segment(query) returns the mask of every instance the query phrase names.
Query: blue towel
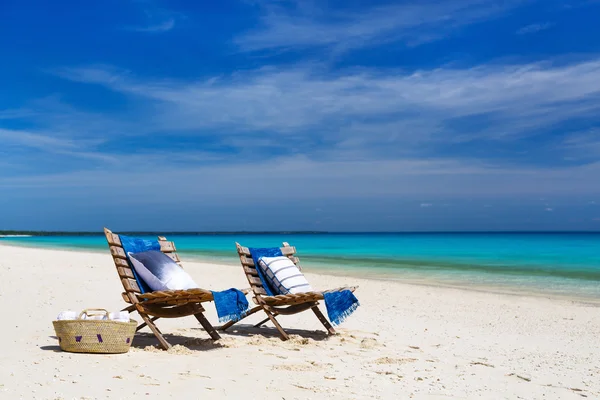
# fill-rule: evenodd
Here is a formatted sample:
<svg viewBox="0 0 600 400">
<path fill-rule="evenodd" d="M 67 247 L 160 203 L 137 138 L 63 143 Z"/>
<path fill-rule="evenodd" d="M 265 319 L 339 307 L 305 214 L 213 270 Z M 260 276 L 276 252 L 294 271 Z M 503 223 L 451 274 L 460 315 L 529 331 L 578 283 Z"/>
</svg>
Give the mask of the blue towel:
<svg viewBox="0 0 600 400">
<path fill-rule="evenodd" d="M 347 317 L 353 313 L 360 304 L 358 300 L 350 290 L 346 289 L 346 290 L 334 292 L 324 292 L 324 300 L 329 318 L 333 325 L 337 325 L 343 322 Z"/>
<path fill-rule="evenodd" d="M 337 325 L 344 321 L 347 317 L 353 313 L 360 304 L 354 295 L 349 289 L 337 292 L 332 292 L 324 293 L 324 300 L 329 318 L 333 325 Z M 251 254 L 258 274 L 267 293 L 267 295 L 272 296 L 280 294 L 276 289 L 272 287 L 265 278 L 263 273 L 259 265 L 258 260 L 262 257 L 272 257 L 283 256 L 280 248 L 249 248 Z"/>
<path fill-rule="evenodd" d="M 142 294 L 148 292 L 152 292 L 148 285 L 139 277 L 134 268 L 129 258 L 128 253 L 135 253 L 147 251 L 151 250 L 155 250 L 160 251 L 160 243 L 156 240 L 149 240 L 133 237 L 123 235 L 119 235 L 120 240 L 127 257 L 130 266 Z"/>
<path fill-rule="evenodd" d="M 215 305 L 219 319 L 219 322 L 224 323 L 232 320 L 237 321 L 243 318 L 248 310 L 248 302 L 243 292 L 233 288 L 218 292 L 212 291 Z"/>
</svg>

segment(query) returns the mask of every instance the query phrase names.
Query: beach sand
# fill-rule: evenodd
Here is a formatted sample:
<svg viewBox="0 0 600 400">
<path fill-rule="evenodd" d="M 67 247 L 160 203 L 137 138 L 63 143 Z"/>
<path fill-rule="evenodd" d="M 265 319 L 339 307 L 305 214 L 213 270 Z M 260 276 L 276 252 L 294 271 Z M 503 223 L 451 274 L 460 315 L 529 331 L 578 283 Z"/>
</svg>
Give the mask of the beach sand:
<svg viewBox="0 0 600 400">
<path fill-rule="evenodd" d="M 357 293 L 362 306 L 340 326 L 336 336 L 327 337 L 313 313 L 279 317 L 280 321 L 293 337 L 289 342 L 281 342 L 271 324 L 259 329 L 250 326 L 265 317 L 258 313 L 223 335 L 223 340 L 212 342 L 193 317 L 157 321 L 159 327 L 175 347 L 168 352 L 156 349 L 157 341 L 147 328 L 136 336 L 130 352 L 122 355 L 73 354 L 60 351 L 51 322 L 61 310 L 98 307 L 116 311 L 124 306 L 120 294 L 123 290 L 109 254 L 2 246 L 0 250 L 0 297 L 3 307 L 0 335 L 0 399 L 20 399 L 244 398 L 249 399 L 400 399 L 408 398 L 563 399 L 600 398 L 600 308 L 596 305 L 562 299 L 489 293 L 479 291 L 418 285 L 306 273 L 309 280 L 317 290 L 347 285 L 360 285 Z M 215 290 L 249 286 L 240 267 L 188 262 L 184 259 L 184 267 L 202 287 Z M 213 304 L 207 303 L 207 316 L 214 324 L 218 324 Z"/>
</svg>

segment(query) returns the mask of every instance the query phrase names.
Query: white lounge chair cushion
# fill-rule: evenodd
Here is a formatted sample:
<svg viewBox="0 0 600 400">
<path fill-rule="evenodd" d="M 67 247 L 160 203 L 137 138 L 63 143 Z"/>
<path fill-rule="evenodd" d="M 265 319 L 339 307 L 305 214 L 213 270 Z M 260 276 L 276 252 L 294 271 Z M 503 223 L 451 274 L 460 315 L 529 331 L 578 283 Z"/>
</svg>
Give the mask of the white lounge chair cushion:
<svg viewBox="0 0 600 400">
<path fill-rule="evenodd" d="M 276 257 L 261 257 L 258 262 L 260 268 L 269 284 L 280 294 L 292 294 L 313 291 L 310 285 L 302 273 L 294 263 L 288 258 L 284 256 Z"/>
<path fill-rule="evenodd" d="M 128 253 L 129 258 L 135 271 L 139 276 L 148 286 L 152 291 L 171 290 L 182 290 L 194 288 L 198 288 L 198 286 L 188 274 L 174 261 L 162 252 L 154 250 L 136 253 Z"/>
</svg>

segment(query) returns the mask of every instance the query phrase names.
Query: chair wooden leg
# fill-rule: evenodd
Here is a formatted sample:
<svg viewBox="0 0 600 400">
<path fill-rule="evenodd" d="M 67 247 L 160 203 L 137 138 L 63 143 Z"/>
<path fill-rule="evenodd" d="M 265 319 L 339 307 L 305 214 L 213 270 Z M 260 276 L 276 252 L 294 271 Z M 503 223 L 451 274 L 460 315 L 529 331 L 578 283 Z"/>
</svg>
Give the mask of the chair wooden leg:
<svg viewBox="0 0 600 400">
<path fill-rule="evenodd" d="M 258 323 L 253 326 L 257 328 L 261 326 L 262 326 L 262 325 L 270 320 L 270 318 L 267 318 Z"/>
<path fill-rule="evenodd" d="M 161 331 L 157 328 L 153 321 L 154 320 L 150 318 L 145 314 L 143 313 L 139 313 L 142 318 L 147 326 L 151 329 L 154 334 L 159 341 L 163 349 L 168 350 L 172 347 L 171 346 L 166 340 L 163 336 Z"/>
<path fill-rule="evenodd" d="M 221 339 L 221 337 L 212 325 L 204 315 L 202 312 L 193 315 L 196 317 L 196 318 L 211 337 L 213 340 L 217 340 Z"/>
<path fill-rule="evenodd" d="M 271 319 L 269 317 L 254 325 L 254 327 L 258 328 L 263 325 Z M 276 312 L 272 312 L 272 316 L 275 317 L 277 317 L 279 314 Z"/>
<path fill-rule="evenodd" d="M 285 341 L 289 339 L 288 335 L 278 322 L 273 314 L 272 315 L 269 311 L 265 310 L 265 314 L 266 313 L 268 317 L 275 326 L 279 332 L 282 340 Z"/>
<path fill-rule="evenodd" d="M 125 311 L 130 312 L 136 311 L 136 309 L 135 305 L 131 305 L 127 307 L 121 310 L 121 311 Z"/>
<path fill-rule="evenodd" d="M 256 306 L 245 314 L 244 317 L 238 320 L 232 320 L 217 328 L 219 330 L 224 331 L 238 322 L 255 313 L 261 310 L 263 308 L 260 306 Z"/>
<path fill-rule="evenodd" d="M 311 308 L 317 317 L 324 326 L 328 332 L 329 334 L 334 335 L 336 334 L 335 330 L 320 310 L 317 305 L 316 305 Z"/>
<path fill-rule="evenodd" d="M 147 323 L 145 322 L 141 324 L 136 328 L 136 332 L 142 329 L 147 326 Z M 158 317 L 153 317 L 149 320 L 153 322 L 160 318 Z"/>
</svg>

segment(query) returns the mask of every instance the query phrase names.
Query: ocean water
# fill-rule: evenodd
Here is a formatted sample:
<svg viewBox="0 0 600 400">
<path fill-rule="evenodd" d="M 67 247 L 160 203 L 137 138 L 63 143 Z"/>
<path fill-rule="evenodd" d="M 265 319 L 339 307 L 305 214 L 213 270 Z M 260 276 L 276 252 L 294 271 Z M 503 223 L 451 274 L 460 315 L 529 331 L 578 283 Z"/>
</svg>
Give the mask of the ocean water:
<svg viewBox="0 0 600 400">
<path fill-rule="evenodd" d="M 310 271 L 391 280 L 401 280 L 418 283 L 465 287 L 506 292 L 550 294 L 589 299 L 600 299 L 600 233 L 411 233 L 283 234 L 174 234 L 167 237 L 175 242 L 183 261 L 192 259 L 231 264 L 238 264 L 235 246 L 236 241 L 247 247 L 278 247 L 284 241 L 296 246 L 302 265 Z M 0 242 L 29 246 L 100 251 L 108 253 L 104 235 L 96 236 L 53 236 L 0 238 Z"/>
</svg>

